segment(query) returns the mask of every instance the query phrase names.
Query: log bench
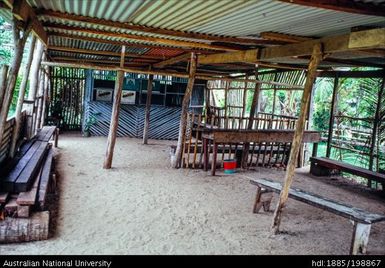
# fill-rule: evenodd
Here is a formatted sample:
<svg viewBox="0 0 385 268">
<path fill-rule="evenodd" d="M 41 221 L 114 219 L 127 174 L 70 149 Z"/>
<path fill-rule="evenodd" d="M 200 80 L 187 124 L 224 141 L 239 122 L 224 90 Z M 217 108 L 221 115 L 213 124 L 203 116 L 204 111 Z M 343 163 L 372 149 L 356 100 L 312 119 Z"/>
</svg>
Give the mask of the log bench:
<svg viewBox="0 0 385 268">
<path fill-rule="evenodd" d="M 54 140 L 54 147 L 57 147 L 58 143 L 59 133 L 59 128 L 58 128 L 55 126 L 44 126 L 37 132 L 36 137 L 36 139 L 39 141 L 49 142 L 49 140 L 53 138 Z"/>
<path fill-rule="evenodd" d="M 349 173 L 358 176 L 366 178 L 370 181 L 374 180 L 382 184 L 382 189 L 385 190 L 385 174 L 383 174 L 359 167 L 340 161 L 324 157 L 310 157 L 311 166 L 310 171 L 311 174 L 317 176 L 330 176 L 332 170 L 337 170 Z"/>
<path fill-rule="evenodd" d="M 315 194 L 309 193 L 299 189 L 289 189 L 289 197 L 335 214 L 347 218 L 353 222 L 353 232 L 350 250 L 350 254 L 355 255 L 359 253 L 366 253 L 371 226 L 371 224 L 385 220 L 385 215 L 381 215 L 373 213 L 328 199 Z M 272 192 L 280 193 L 282 188 L 281 184 L 267 179 L 249 179 L 252 184 L 257 186 L 257 190 L 256 199 L 254 205 L 253 212 L 257 213 L 263 206 L 265 211 L 269 210 L 271 201 L 273 196 Z"/>
</svg>

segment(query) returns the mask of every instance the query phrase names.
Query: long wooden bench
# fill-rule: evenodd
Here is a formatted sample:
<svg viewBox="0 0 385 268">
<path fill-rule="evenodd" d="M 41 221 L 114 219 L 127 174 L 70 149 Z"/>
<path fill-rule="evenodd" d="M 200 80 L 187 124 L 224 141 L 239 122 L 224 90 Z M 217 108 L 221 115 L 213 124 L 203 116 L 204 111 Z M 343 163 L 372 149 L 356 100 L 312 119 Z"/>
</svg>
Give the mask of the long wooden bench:
<svg viewBox="0 0 385 268">
<path fill-rule="evenodd" d="M 383 190 L 385 190 L 385 174 L 383 174 L 366 169 L 359 167 L 340 161 L 334 160 L 329 158 L 321 157 L 310 157 L 311 166 L 310 173 L 316 176 L 328 176 L 331 174 L 331 170 L 337 170 L 345 172 L 366 178 L 369 180 L 374 180 L 381 183 L 383 186 Z"/>
<path fill-rule="evenodd" d="M 298 189 L 289 189 L 289 197 L 294 199 L 325 210 L 353 221 L 354 224 L 352 240 L 350 250 L 350 254 L 357 255 L 359 252 L 366 253 L 371 226 L 371 224 L 385 220 L 385 215 L 381 215 L 369 212 L 359 208 L 354 207 L 321 197 L 321 196 L 303 191 Z M 272 198 L 272 192 L 280 193 L 282 187 L 280 183 L 265 179 L 249 179 L 252 184 L 257 186 L 257 192 L 253 212 L 257 213 L 263 205 L 265 211 L 269 210 L 270 205 Z"/>
</svg>

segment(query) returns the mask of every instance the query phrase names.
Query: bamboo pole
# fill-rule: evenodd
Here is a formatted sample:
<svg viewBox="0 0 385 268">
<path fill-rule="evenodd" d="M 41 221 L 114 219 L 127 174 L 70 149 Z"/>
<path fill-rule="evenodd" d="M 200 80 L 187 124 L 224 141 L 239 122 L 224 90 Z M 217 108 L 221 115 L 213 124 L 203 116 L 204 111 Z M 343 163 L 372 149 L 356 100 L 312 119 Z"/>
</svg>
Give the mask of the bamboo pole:
<svg viewBox="0 0 385 268">
<path fill-rule="evenodd" d="M 15 87 L 18 73 L 19 71 L 22 59 L 24 47 L 31 28 L 28 24 L 23 32 L 22 38 L 20 35 L 20 31 L 18 28 L 18 23 L 15 18 L 13 18 L 12 25 L 12 29 L 14 45 L 14 55 L 10 70 L 7 79 L 7 85 L 4 92 L 4 99 L 1 107 L 0 114 L 0 142 L 2 141 L 6 122 Z"/>
<path fill-rule="evenodd" d="M 16 148 L 16 144 L 18 139 L 19 133 L 21 126 L 21 114 L 23 106 L 28 79 L 32 61 L 34 53 L 34 50 L 36 42 L 36 36 L 32 35 L 29 49 L 29 53 L 27 61 L 25 68 L 24 76 L 23 76 L 19 91 L 18 99 L 15 114 L 15 124 L 13 132 L 11 145 L 10 152 L 10 157 L 13 158 L 15 154 Z"/>
<path fill-rule="evenodd" d="M 306 120 L 306 116 L 311 92 L 313 85 L 317 75 L 317 68 L 322 59 L 322 43 L 316 43 L 313 48 L 312 56 L 309 63 L 307 76 L 304 90 L 301 102 L 301 109 L 299 117 L 297 121 L 296 127 L 291 148 L 288 165 L 285 176 L 284 184 L 281 191 L 279 201 L 275 210 L 271 228 L 271 232 L 274 234 L 278 234 L 281 220 L 281 216 L 286 202 L 288 198 L 289 190 L 292 183 L 297 159 L 304 132 Z"/>
<path fill-rule="evenodd" d="M 330 157 L 331 151 L 331 146 L 333 133 L 334 121 L 335 116 L 335 112 L 337 108 L 338 88 L 339 81 L 338 74 L 336 73 L 334 82 L 332 99 L 330 115 L 329 122 L 328 136 L 327 143 L 326 153 L 326 157 Z"/>
<path fill-rule="evenodd" d="M 197 62 L 197 55 L 192 52 L 191 55 L 190 65 L 189 78 L 187 86 L 184 97 L 182 103 L 182 108 L 181 113 L 179 130 L 177 147 L 174 155 L 171 162 L 173 168 L 179 168 L 181 163 L 182 154 L 182 150 L 186 129 L 187 118 L 188 108 L 189 103 L 193 88 L 195 77 Z"/>
<path fill-rule="evenodd" d="M 105 169 L 111 169 L 113 155 L 116 139 L 116 134 L 118 126 L 119 120 L 119 113 L 121 100 L 123 80 L 124 78 L 124 71 L 119 70 L 117 73 L 117 77 L 115 83 L 114 94 L 114 98 L 111 116 L 111 121 L 107 143 L 107 147 L 103 167 Z M 124 66 L 125 46 L 122 45 L 120 67 Z"/>
<path fill-rule="evenodd" d="M 145 111 L 144 127 L 143 134 L 143 144 L 148 144 L 148 138 L 150 123 L 150 118 L 151 104 L 152 94 L 153 80 L 153 76 L 154 75 L 150 74 L 148 79 L 147 90 L 147 95 Z"/>
</svg>

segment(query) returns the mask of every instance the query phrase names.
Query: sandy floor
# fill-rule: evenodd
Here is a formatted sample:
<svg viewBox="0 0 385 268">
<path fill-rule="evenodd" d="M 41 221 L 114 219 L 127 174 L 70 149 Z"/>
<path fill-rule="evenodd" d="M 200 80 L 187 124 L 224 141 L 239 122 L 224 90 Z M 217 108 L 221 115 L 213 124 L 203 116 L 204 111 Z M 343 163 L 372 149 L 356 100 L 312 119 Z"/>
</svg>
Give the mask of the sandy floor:
<svg viewBox="0 0 385 268">
<path fill-rule="evenodd" d="M 268 233 L 272 218 L 272 212 L 256 214 L 251 213 L 256 188 L 249 183 L 243 172 L 232 175 L 225 175 L 219 171 L 218 176 L 212 177 L 200 170 L 174 170 L 169 167 L 169 145 L 175 143 L 167 141 L 151 141 L 149 146 L 142 145 L 140 139 L 118 138 L 113 163 L 113 170 L 102 170 L 102 165 L 106 142 L 106 137 L 97 137 L 85 138 L 72 134 L 61 135 L 57 171 L 59 178 L 59 198 L 54 237 L 46 241 L 7 245 L 0 245 L 0 254 L 348 254 L 352 230 L 352 225 L 349 220 L 299 202 L 290 200 L 285 211 L 281 226 L 282 234 L 271 237 Z M 319 179 L 311 178 L 305 170 L 298 173 L 295 179 L 295 186 L 375 212 L 385 213 L 385 201 L 372 193 L 363 191 L 356 187 L 350 187 L 343 181 L 327 178 Z M 369 243 L 368 254 L 385 254 L 385 223 L 373 224 Z M 256 177 L 268 177 L 282 181 L 283 171 L 262 168 L 248 173 Z M 278 198 L 275 194 L 273 208 Z"/>
</svg>

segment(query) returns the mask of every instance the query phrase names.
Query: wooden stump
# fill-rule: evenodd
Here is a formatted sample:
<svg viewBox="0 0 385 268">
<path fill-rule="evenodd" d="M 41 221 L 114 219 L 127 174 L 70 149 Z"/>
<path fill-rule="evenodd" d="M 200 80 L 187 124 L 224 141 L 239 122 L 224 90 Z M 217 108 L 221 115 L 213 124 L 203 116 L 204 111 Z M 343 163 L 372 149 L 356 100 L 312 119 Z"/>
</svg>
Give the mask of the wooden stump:
<svg viewBox="0 0 385 268">
<path fill-rule="evenodd" d="M 20 242 L 33 241 L 44 240 L 48 239 L 49 227 L 49 211 L 44 211 L 42 212 L 36 212 L 32 214 L 30 218 L 13 218 L 7 217 L 2 221 L 0 223 L 0 243 L 9 243 Z"/>
</svg>

